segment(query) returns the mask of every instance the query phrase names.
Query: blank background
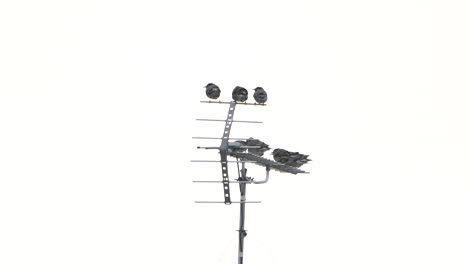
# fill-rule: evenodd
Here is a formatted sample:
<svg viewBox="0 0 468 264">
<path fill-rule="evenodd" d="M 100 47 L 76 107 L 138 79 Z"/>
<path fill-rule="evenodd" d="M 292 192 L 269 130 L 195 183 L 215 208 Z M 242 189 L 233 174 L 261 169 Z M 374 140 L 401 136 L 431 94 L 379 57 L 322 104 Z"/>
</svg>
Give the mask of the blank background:
<svg viewBox="0 0 468 264">
<path fill-rule="evenodd" d="M 216 146 L 220 142 L 192 140 L 192 136 L 222 136 L 223 123 L 194 122 L 195 118 L 226 118 L 227 105 L 199 104 L 205 98 L 203 86 L 211 81 L 222 88 L 221 100 L 230 100 L 231 89 L 237 85 L 251 89 L 262 85 L 269 94 L 268 107 L 238 107 L 235 117 L 240 120 L 262 120 L 264 124 L 235 124 L 232 137 L 258 137 L 271 145 L 309 154 L 314 162 L 303 167 L 309 175 L 291 175 L 273 172 L 269 184 L 248 186 L 247 198 L 264 202 L 247 206 L 245 263 L 373 263 L 468 263 L 468 234 L 467 123 L 468 19 L 466 1 L 243 1 L 1 1 L 0 13 L 0 263 L 97 263 L 236 263 L 238 218 L 238 206 L 193 204 L 193 200 L 222 200 L 222 186 L 194 184 L 192 180 L 221 180 L 219 164 L 190 164 L 191 159 L 218 159 L 216 151 L 196 150 L 196 146 Z M 261 180 L 265 171 L 249 165 L 249 175 Z M 238 188 L 234 184 L 231 188 L 234 199 L 238 199 Z"/>
</svg>

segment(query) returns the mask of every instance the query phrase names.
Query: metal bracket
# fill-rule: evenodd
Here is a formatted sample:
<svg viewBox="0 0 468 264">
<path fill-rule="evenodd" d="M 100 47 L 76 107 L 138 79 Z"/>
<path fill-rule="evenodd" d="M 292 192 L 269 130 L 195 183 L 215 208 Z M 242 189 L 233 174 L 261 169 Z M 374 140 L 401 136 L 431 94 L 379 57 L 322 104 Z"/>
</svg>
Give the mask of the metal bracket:
<svg viewBox="0 0 468 264">
<path fill-rule="evenodd" d="M 254 184 L 263 184 L 268 182 L 269 178 L 270 167 L 268 164 L 266 167 L 266 176 L 265 180 L 261 181 L 253 181 Z"/>
<path fill-rule="evenodd" d="M 223 186 L 225 204 L 231 204 L 230 192 L 229 185 L 228 166 L 228 162 L 227 158 L 228 154 L 229 136 L 232 125 L 234 113 L 236 105 L 236 101 L 232 101 L 230 104 L 227 118 L 226 119 L 225 128 L 222 137 L 220 148 L 220 152 L 222 172 Z"/>
</svg>

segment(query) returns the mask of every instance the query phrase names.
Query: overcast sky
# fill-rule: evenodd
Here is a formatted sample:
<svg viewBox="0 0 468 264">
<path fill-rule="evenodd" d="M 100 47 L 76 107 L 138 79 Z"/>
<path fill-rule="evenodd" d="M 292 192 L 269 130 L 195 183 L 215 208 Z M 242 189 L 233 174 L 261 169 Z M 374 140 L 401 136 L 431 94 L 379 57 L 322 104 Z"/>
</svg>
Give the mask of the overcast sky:
<svg viewBox="0 0 468 264">
<path fill-rule="evenodd" d="M 272 172 L 269 184 L 248 186 L 246 198 L 263 202 L 247 206 L 245 263 L 314 263 L 327 264 L 358 263 L 363 264 L 468 263 L 468 145 L 467 134 L 468 10 L 465 1 L 256 1 L 52 1 L 1 1 L 0 10 L 0 262 L 6 264 L 27 263 L 67 264 L 140 263 L 236 263 L 239 206 L 194 204 L 195 200 L 222 200 L 222 185 L 194 184 L 191 180 L 221 180 L 219 164 L 190 164 L 191 159 L 219 159 L 217 151 L 197 150 L 195 146 L 217 146 L 219 141 L 193 140 L 192 136 L 222 136 L 223 123 L 195 122 L 195 118 L 226 118 L 228 105 L 199 104 L 205 98 L 203 86 L 211 81 L 222 88 L 221 100 L 229 100 L 232 89 L 238 85 L 251 89 L 262 85 L 270 95 L 267 107 L 238 106 L 234 118 L 241 120 L 260 120 L 264 124 L 234 124 L 231 137 L 257 137 L 271 145 L 308 154 L 315 161 L 302 167 L 311 174 L 294 175 Z M 250 176 L 262 180 L 265 171 L 248 164 Z M 232 185 L 233 200 L 238 199 L 238 187 Z M 229 170 L 234 179 L 235 166 Z"/>
</svg>

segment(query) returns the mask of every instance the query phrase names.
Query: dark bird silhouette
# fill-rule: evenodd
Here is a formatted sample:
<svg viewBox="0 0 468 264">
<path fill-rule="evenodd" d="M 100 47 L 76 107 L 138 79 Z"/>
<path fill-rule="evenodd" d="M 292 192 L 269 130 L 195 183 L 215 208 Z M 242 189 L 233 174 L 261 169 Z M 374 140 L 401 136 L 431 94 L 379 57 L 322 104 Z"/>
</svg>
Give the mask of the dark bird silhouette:
<svg viewBox="0 0 468 264">
<path fill-rule="evenodd" d="M 211 99 L 215 99 L 219 98 L 221 92 L 220 88 L 216 85 L 212 83 L 209 83 L 205 86 L 206 90 L 206 95 Z"/>
<path fill-rule="evenodd" d="M 258 146 L 259 148 L 248 149 L 248 152 L 255 155 L 262 156 L 263 156 L 264 152 L 268 151 L 270 148 L 268 147 L 270 146 L 265 143 L 257 139 L 250 137 L 250 138 L 246 140 L 246 146 Z"/>
<path fill-rule="evenodd" d="M 299 167 L 312 160 L 308 159 L 308 155 L 302 154 L 298 152 L 290 152 L 286 150 L 282 149 L 275 149 L 273 152 L 273 156 L 275 161 L 282 163 L 289 166 L 295 167 Z"/>
<path fill-rule="evenodd" d="M 254 95 L 253 95 L 256 102 L 260 104 L 265 104 L 268 98 L 266 91 L 261 87 L 258 87 L 254 89 L 255 91 Z"/>
<path fill-rule="evenodd" d="M 248 92 L 245 88 L 238 86 L 236 86 L 233 91 L 232 93 L 232 97 L 234 101 L 239 102 L 244 102 L 247 100 L 248 96 Z"/>
<path fill-rule="evenodd" d="M 287 150 L 281 149 L 274 149 L 273 154 L 274 160 L 281 163 L 287 163 L 289 160 L 289 152 Z"/>
</svg>

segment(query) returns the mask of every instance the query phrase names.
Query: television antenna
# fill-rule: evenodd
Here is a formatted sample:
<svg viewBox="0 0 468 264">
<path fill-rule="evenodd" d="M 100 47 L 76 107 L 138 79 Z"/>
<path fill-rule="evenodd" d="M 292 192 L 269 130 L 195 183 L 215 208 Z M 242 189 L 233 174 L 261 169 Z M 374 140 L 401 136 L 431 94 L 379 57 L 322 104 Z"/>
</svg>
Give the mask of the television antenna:
<svg viewBox="0 0 468 264">
<path fill-rule="evenodd" d="M 242 140 L 250 140 L 243 138 L 231 138 L 230 133 L 233 123 L 243 123 L 260 124 L 260 121 L 248 121 L 234 120 L 234 114 L 237 106 L 257 106 L 266 107 L 266 92 L 264 100 L 257 100 L 257 87 L 254 96 L 257 102 L 259 101 L 262 103 L 246 103 L 247 93 L 246 91 L 245 98 L 242 103 L 236 98 L 234 94 L 238 88 L 244 88 L 237 86 L 233 92 L 233 102 L 211 100 L 205 101 L 200 101 L 201 103 L 214 104 L 229 104 L 227 119 L 195 119 L 199 121 L 225 122 L 225 126 L 221 137 L 191 137 L 194 139 L 217 139 L 221 140 L 220 146 L 198 146 L 197 149 L 219 150 L 220 160 L 191 160 L 191 162 L 221 163 L 221 174 L 222 180 L 208 181 L 192 181 L 195 183 L 222 183 L 224 201 L 195 201 L 195 203 L 205 203 L 230 205 L 234 203 L 240 203 L 240 209 L 239 231 L 238 259 L 238 264 L 243 264 L 244 254 L 244 240 L 247 233 L 244 226 L 245 220 L 245 205 L 248 203 L 262 203 L 259 201 L 247 201 L 246 196 L 246 188 L 247 184 L 264 184 L 268 182 L 271 170 L 292 174 L 309 173 L 298 168 L 299 166 L 308 161 L 307 155 L 302 155 L 306 157 L 304 162 L 297 166 L 291 166 L 291 162 L 280 162 L 264 158 L 259 155 L 253 154 L 254 150 L 262 147 L 242 144 Z M 264 167 L 266 175 L 264 180 L 256 181 L 251 177 L 247 177 L 246 163 Z M 240 196 L 240 201 L 232 201 L 230 193 L 230 184 L 239 184 Z M 237 174 L 240 176 L 234 180 L 230 180 L 228 163 L 237 163 Z M 208 96 L 213 99 L 209 94 L 208 89 L 214 86 L 218 90 L 217 95 L 213 98 L 219 97 L 220 91 L 216 85 L 211 83 L 206 86 Z M 235 160 L 231 160 L 227 158 L 235 158 Z M 232 140 L 238 140 L 233 142 Z"/>
</svg>

